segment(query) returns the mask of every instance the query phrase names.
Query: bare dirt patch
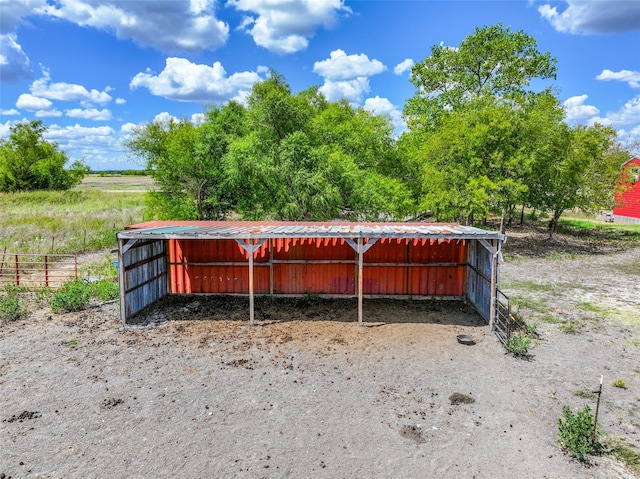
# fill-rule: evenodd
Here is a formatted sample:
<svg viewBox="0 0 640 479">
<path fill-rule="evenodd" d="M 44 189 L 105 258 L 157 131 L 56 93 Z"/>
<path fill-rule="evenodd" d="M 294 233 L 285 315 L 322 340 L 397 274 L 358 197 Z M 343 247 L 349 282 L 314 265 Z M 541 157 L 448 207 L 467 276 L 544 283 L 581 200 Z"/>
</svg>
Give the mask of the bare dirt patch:
<svg viewBox="0 0 640 479">
<path fill-rule="evenodd" d="M 181 297 L 159 303 L 138 317 L 139 325 L 122 328 L 115 303 L 72 314 L 55 315 L 43 308 L 22 321 L 0 323 L 0 408 L 7 419 L 27 411 L 38 411 L 38 420 L 0 422 L 0 473 L 13 477 L 202 477 L 277 478 L 334 477 L 543 478 L 632 478 L 636 476 L 608 456 L 597 457 L 589 468 L 569 459 L 557 447 L 557 421 L 566 403 L 576 410 L 595 402 L 588 392 L 596 389 L 601 373 L 605 378 L 600 415 L 602 429 L 640 447 L 640 348 L 633 343 L 640 333 L 621 316 L 595 311 L 586 304 L 610 308 L 619 304 L 640 310 L 637 276 L 617 268 L 630 254 L 632 261 L 640 260 L 640 250 L 581 255 L 577 260 L 545 255 L 532 259 L 508 260 L 501 270 L 508 295 L 537 299 L 548 310 L 538 311 L 519 304 L 519 315 L 541 320 L 531 362 L 507 357 L 494 336 L 472 310 L 462 303 L 379 300 L 364 301 L 365 327 L 357 327 L 356 301 L 309 298 L 274 300 L 259 297 L 256 303 L 256 326 L 249 328 L 247 298 Z M 542 322 L 544 315 L 569 316 L 586 323 L 578 334 L 566 334 L 562 322 Z M 461 345 L 456 339 L 461 333 L 474 337 L 475 345 Z M 610 386 L 615 378 L 625 379 L 627 390 Z"/>
</svg>

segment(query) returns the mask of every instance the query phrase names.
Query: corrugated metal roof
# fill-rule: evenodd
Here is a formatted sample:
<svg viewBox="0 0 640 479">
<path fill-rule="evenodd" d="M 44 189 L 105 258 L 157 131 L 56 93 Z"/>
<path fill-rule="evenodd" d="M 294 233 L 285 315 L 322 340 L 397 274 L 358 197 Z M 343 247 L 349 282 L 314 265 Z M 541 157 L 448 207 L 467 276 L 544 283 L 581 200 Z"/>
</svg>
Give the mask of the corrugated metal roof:
<svg viewBox="0 0 640 479">
<path fill-rule="evenodd" d="M 238 239 L 269 238 L 301 238 L 305 237 L 324 238 L 439 238 L 462 239 L 504 239 L 504 235 L 494 231 L 489 231 L 469 226 L 463 226 L 453 223 L 398 223 L 382 222 L 378 223 L 350 222 L 297 222 L 275 221 L 152 221 L 129 226 L 117 235 L 119 239 L 130 239 L 155 238 L 160 239 Z"/>
</svg>

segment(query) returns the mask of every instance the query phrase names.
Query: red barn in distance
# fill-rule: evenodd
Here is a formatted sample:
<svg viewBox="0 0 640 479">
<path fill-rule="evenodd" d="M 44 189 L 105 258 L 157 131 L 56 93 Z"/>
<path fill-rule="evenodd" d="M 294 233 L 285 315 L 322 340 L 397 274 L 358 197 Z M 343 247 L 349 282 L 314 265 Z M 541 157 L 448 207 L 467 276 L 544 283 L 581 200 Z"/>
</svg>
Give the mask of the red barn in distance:
<svg viewBox="0 0 640 479">
<path fill-rule="evenodd" d="M 635 157 L 625 162 L 622 166 L 624 171 L 623 176 L 623 180 L 630 180 L 631 186 L 623 192 L 616 194 L 615 202 L 615 206 L 613 210 L 614 221 L 622 223 L 636 223 L 640 224 L 640 158 Z"/>
</svg>

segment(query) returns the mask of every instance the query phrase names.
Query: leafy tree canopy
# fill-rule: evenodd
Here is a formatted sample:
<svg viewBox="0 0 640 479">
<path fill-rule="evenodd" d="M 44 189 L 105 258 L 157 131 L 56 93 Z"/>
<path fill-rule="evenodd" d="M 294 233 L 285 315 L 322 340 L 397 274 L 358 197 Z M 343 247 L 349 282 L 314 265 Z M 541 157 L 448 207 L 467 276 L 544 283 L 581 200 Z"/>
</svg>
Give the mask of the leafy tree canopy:
<svg viewBox="0 0 640 479">
<path fill-rule="evenodd" d="M 66 190 L 79 183 L 85 175 L 89 173 L 90 168 L 78 161 L 74 162 L 68 170 L 63 167 L 69 161 L 64 151 L 59 151 L 56 144 L 44 140 L 44 134 L 48 128 L 39 121 L 18 123 L 10 127 L 10 134 L 8 138 L 0 141 L 0 192 L 11 192 L 33 190 Z"/>
<path fill-rule="evenodd" d="M 514 32 L 500 24 L 475 29 L 473 34 L 465 38 L 457 48 L 439 45 L 432 46 L 431 56 L 413 66 L 411 74 L 411 81 L 417 89 L 415 94 L 406 104 L 404 112 L 410 127 L 432 127 L 441 113 L 454 109 L 480 96 L 515 99 L 522 95 L 533 79 L 555 78 L 556 70 L 556 60 L 548 53 L 542 53 L 538 51 L 535 39 L 523 31 Z"/>
<path fill-rule="evenodd" d="M 268 79 L 254 85 L 246 107 L 233 102 L 209 110 L 204 125 L 195 126 L 186 121 L 148 124 L 136 130 L 126 145 L 133 154 L 141 158 L 156 180 L 158 190 L 150 196 L 151 213 L 162 218 L 183 219 L 221 218 L 233 212 L 247 219 L 274 218 L 297 220 L 327 220 L 340 216 L 354 218 L 378 218 L 381 214 L 396 217 L 406 215 L 413 207 L 411 195 L 401 180 L 390 174 L 400 163 L 390 123 L 384 118 L 342 102 L 330 103 L 314 87 L 294 95 L 282 76 L 272 71 Z"/>
</svg>

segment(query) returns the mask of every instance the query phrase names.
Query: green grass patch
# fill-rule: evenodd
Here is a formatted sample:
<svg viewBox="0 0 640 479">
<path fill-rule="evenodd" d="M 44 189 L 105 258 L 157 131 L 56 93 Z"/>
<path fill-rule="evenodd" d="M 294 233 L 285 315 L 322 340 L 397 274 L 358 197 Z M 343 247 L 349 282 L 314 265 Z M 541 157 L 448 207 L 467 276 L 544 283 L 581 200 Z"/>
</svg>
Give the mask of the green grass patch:
<svg viewBox="0 0 640 479">
<path fill-rule="evenodd" d="M 579 321 L 567 321 L 561 325 L 560 328 L 561 331 L 567 334 L 580 334 L 585 326 L 583 322 Z"/>
<path fill-rule="evenodd" d="M 607 223 L 593 219 L 585 218 L 566 217 L 559 220 L 558 231 L 564 233 L 582 235 L 587 235 L 604 241 L 609 240 L 623 240 L 636 242 L 640 242 L 640 224 Z"/>
<path fill-rule="evenodd" d="M 0 194 L 0 241 L 0 255 L 5 251 L 9 253 L 78 253 L 103 250 L 116 247 L 115 234 L 128 225 L 144 221 L 144 201 L 145 193 L 131 192 L 124 194 L 108 194 L 98 191 L 69 190 L 71 191 L 43 191 Z"/>
<path fill-rule="evenodd" d="M 538 283 L 531 281 L 519 281 L 515 280 L 501 285 L 501 289 L 506 290 L 511 288 L 516 289 L 532 291 L 541 292 L 546 292 L 553 291 L 558 286 L 544 283 Z"/>
<path fill-rule="evenodd" d="M 627 442 L 622 438 L 610 435 L 605 438 L 603 442 L 609 453 L 613 455 L 618 460 L 623 463 L 635 474 L 640 475 L 640 450 Z"/>
<path fill-rule="evenodd" d="M 544 299 L 537 299 L 515 295 L 510 298 L 512 304 L 520 308 L 526 308 L 532 311 L 542 313 L 546 313 L 550 310 L 547 301 Z"/>
<path fill-rule="evenodd" d="M 540 319 L 542 322 L 550 324 L 563 324 L 567 322 L 567 321 L 563 319 L 548 313 L 541 316 Z"/>
</svg>

